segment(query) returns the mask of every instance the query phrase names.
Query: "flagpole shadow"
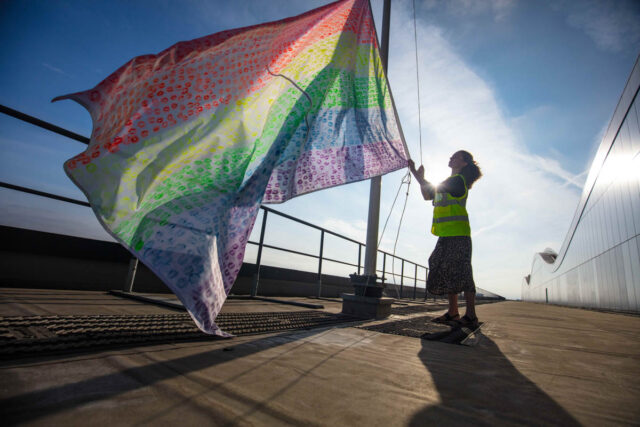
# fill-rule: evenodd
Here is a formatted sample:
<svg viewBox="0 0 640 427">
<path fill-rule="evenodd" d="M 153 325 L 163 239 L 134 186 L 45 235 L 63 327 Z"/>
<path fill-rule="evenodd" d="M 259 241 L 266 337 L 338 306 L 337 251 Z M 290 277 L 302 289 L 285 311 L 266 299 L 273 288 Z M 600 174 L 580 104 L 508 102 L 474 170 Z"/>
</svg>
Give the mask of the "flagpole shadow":
<svg viewBox="0 0 640 427">
<path fill-rule="evenodd" d="M 225 345 L 188 355 L 150 363 L 142 366 L 118 370 L 112 373 L 61 385 L 24 393 L 0 400 L 0 417 L 5 425 L 13 425 L 29 423 L 97 402 L 115 399 L 127 393 L 148 387 L 153 387 L 162 382 L 186 376 L 190 374 L 298 341 L 297 345 L 290 346 L 262 363 L 250 367 L 225 380 L 210 379 L 206 385 L 208 391 L 219 389 L 232 394 L 231 397 L 265 411 L 264 402 L 254 402 L 246 396 L 227 390 L 226 384 L 304 345 L 308 342 L 309 338 L 328 331 L 324 328 L 311 331 L 287 332 L 233 345 L 233 341 L 224 340 Z M 182 400 L 182 405 L 191 406 L 198 411 L 214 411 L 215 408 L 202 408 L 191 398 Z M 270 415 L 286 423 L 290 423 L 294 421 L 287 416 L 270 410 Z M 150 348 L 141 352 L 148 355 L 158 351 L 166 353 L 176 352 L 176 348 L 165 348 L 158 350 Z M 98 358 L 108 359 L 118 354 L 109 353 Z M 222 422 L 231 422 L 232 420 L 218 419 Z"/>
</svg>

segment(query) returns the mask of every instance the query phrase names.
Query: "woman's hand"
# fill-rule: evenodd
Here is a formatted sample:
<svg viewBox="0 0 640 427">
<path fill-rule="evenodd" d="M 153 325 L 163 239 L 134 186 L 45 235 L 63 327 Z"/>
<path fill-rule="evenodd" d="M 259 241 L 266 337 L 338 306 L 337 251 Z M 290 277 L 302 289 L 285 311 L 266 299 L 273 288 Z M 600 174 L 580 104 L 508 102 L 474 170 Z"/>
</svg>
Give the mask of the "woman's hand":
<svg viewBox="0 0 640 427">
<path fill-rule="evenodd" d="M 408 161 L 408 165 L 411 172 L 419 182 L 423 182 L 425 181 L 424 174 L 424 166 L 421 165 L 416 171 L 415 167 L 415 163 L 410 158 Z"/>
</svg>

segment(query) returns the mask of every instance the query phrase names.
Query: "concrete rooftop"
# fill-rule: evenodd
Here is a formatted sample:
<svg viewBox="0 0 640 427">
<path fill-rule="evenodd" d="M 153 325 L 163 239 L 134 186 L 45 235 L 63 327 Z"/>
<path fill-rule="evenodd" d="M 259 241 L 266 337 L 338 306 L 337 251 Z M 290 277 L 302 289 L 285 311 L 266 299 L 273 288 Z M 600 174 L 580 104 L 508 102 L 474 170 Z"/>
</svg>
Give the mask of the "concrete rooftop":
<svg viewBox="0 0 640 427">
<path fill-rule="evenodd" d="M 485 323 L 476 346 L 453 345 L 360 329 L 361 323 L 314 329 L 204 341 L 142 346 L 0 361 L 0 416 L 3 425 L 306 425 L 393 426 L 438 424 L 451 425 L 627 425 L 640 423 L 640 317 L 545 305 L 508 301 L 478 306 L 478 316 Z M 101 292 L 15 289 L 0 289 L 0 316 L 176 313 L 170 309 L 124 299 Z M 258 301 L 228 300 L 224 312 L 257 311 L 300 311 L 304 308 Z M 340 302 L 321 301 L 327 311 L 339 312 Z M 390 317 L 390 321 L 428 314 L 422 313 Z M 311 303 L 319 300 L 297 298 Z"/>
</svg>

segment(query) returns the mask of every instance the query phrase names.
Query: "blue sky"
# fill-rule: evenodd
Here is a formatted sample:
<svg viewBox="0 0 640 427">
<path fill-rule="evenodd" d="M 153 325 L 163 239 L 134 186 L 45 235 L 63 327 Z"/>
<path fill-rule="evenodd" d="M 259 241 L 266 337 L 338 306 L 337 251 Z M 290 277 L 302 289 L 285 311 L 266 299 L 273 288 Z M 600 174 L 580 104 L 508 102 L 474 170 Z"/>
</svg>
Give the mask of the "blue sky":
<svg viewBox="0 0 640 427">
<path fill-rule="evenodd" d="M 417 0 L 418 48 L 424 161 L 429 179 L 437 182 L 448 176 L 447 158 L 461 147 L 473 153 L 486 174 L 471 192 L 469 203 L 474 242 L 474 271 L 478 286 L 512 298 L 519 298 L 522 277 L 527 274 L 534 252 L 550 247 L 558 250 L 573 216 L 590 163 L 639 52 L 640 42 L 640 3 L 622 0 L 608 1 Z M 134 56 L 160 51 L 177 42 L 236 27 L 260 23 L 298 14 L 327 2 L 323 1 L 74 1 L 16 1 L 0 1 L 0 103 L 87 136 L 92 125 L 87 111 L 71 101 L 49 103 L 55 96 L 91 88 Z M 0 180 L 77 198 L 83 197 L 63 173 L 62 162 L 83 150 L 83 145 L 19 122 L 6 116 L 0 116 Z M 389 78 L 411 154 L 419 162 L 416 68 L 411 1 L 393 0 Z M 274 208 L 364 241 L 369 183 L 356 183 L 300 197 Z M 76 235 L 108 239 L 89 210 L 0 189 L 0 223 Z M 432 210 L 413 185 L 397 248 L 398 254 L 424 264 L 436 241 L 428 232 Z M 268 240 L 315 252 L 315 238 L 299 238 L 304 231 L 273 222 Z M 403 173 L 398 172 L 384 176 L 380 226 L 388 214 Z M 381 248 L 392 250 L 399 219 L 399 209 L 395 209 Z M 376 22 L 381 23 L 382 0 L 371 0 Z M 291 262 L 265 252 L 266 262 L 283 265 Z M 297 267 L 315 269 L 304 260 L 295 260 Z M 345 249 L 336 243 L 332 249 L 338 258 Z"/>
</svg>

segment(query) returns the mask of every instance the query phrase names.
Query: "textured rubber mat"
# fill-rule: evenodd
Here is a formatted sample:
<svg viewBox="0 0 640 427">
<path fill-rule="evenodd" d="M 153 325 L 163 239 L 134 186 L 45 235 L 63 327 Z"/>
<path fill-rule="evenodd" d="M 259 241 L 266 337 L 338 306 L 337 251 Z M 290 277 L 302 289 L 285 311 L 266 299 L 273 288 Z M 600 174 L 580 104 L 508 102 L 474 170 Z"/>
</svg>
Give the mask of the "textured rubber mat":
<svg viewBox="0 0 640 427">
<path fill-rule="evenodd" d="M 414 305 L 399 307 L 392 307 L 391 314 L 398 315 L 407 315 L 426 312 L 443 310 L 447 307 L 447 303 L 440 304 L 432 304 Z"/>
<path fill-rule="evenodd" d="M 30 316 L 0 317 L 0 358 L 7 359 L 29 355 L 39 355 L 85 349 L 191 340 L 206 340 L 215 338 L 199 331 L 187 313 L 176 314 L 126 315 L 46 316 Z M 226 332 L 239 336 L 300 329 L 308 329 L 358 320 L 350 316 L 316 311 L 300 311 L 296 312 L 234 313 L 221 313 L 215 321 Z"/>
<path fill-rule="evenodd" d="M 463 343 L 470 335 L 477 333 L 482 325 L 482 321 L 476 327 L 462 327 L 453 322 L 449 324 L 444 324 L 432 322 L 433 317 L 429 316 L 422 316 L 404 320 L 387 322 L 369 326 L 361 326 L 360 328 L 373 331 L 424 339 L 434 341 L 457 344 Z"/>
<path fill-rule="evenodd" d="M 448 307 L 448 303 L 446 301 L 436 302 L 432 302 L 430 299 L 429 302 L 422 304 L 417 304 L 398 307 L 393 307 L 391 310 L 391 314 L 398 315 L 408 315 L 427 312 L 444 310 Z M 489 304 L 497 302 L 492 300 L 476 300 L 475 306 L 485 304 Z M 465 307 L 466 305 L 464 301 L 459 301 L 459 307 Z"/>
</svg>

